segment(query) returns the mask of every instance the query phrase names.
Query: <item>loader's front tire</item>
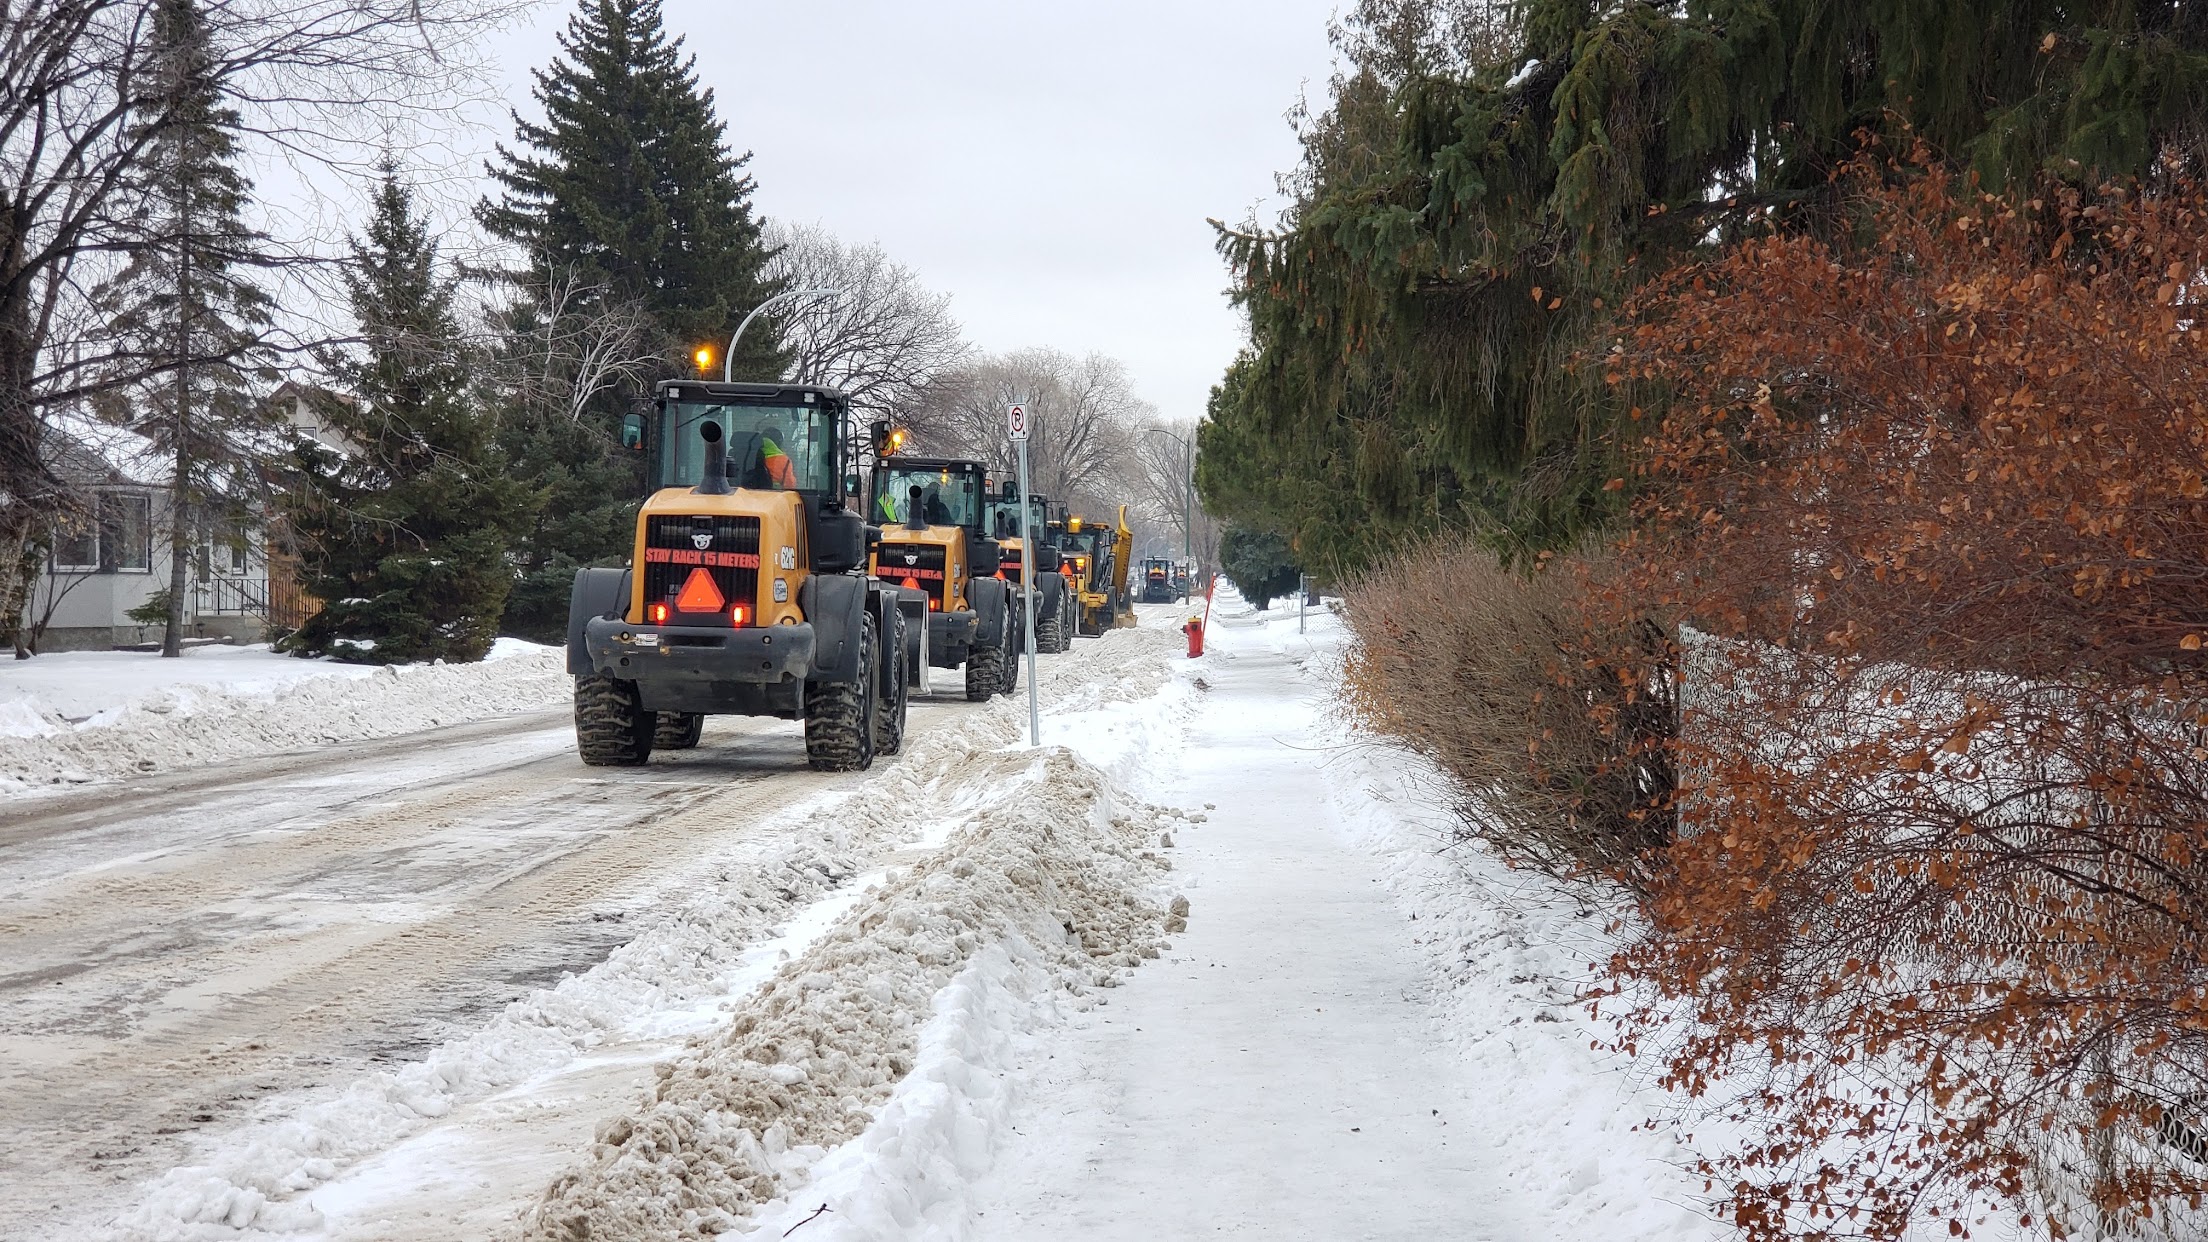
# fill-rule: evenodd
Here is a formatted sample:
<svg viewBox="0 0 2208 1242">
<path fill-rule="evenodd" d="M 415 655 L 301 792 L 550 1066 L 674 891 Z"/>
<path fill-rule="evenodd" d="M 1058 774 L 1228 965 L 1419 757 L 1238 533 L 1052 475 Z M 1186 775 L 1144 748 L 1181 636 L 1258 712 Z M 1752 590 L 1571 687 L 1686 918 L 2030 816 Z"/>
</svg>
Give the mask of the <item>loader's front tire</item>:
<svg viewBox="0 0 2208 1242">
<path fill-rule="evenodd" d="M 702 735 L 704 713 L 660 712 L 658 716 L 653 742 L 654 750 L 690 749 L 697 746 Z"/>
<path fill-rule="evenodd" d="M 894 756 L 901 750 L 905 730 L 909 693 L 909 674 L 900 613 L 898 629 L 891 652 L 894 675 L 887 684 L 877 687 L 879 696 L 875 737 L 875 752 L 877 756 Z"/>
<path fill-rule="evenodd" d="M 1003 670 L 998 693 L 1010 697 L 1016 691 L 1021 671 L 1025 639 L 1022 634 L 1020 643 L 1006 647 L 1002 652 Z"/>
<path fill-rule="evenodd" d="M 1000 647 L 975 647 L 970 648 L 965 665 L 965 697 L 972 702 L 985 702 L 1002 691 L 1004 676 L 1003 660 L 1005 651 Z"/>
<path fill-rule="evenodd" d="M 658 722 L 657 714 L 643 709 L 636 682 L 603 674 L 576 677 L 574 693 L 574 715 L 579 755 L 587 766 L 639 766 L 648 762 Z"/>
<path fill-rule="evenodd" d="M 875 620 L 870 614 L 863 619 L 857 677 L 854 681 L 837 683 L 816 682 L 806 685 L 805 736 L 808 762 L 812 769 L 831 772 L 860 771 L 869 768 L 875 756 L 878 706 L 875 689 L 876 667 L 879 656 Z"/>
</svg>

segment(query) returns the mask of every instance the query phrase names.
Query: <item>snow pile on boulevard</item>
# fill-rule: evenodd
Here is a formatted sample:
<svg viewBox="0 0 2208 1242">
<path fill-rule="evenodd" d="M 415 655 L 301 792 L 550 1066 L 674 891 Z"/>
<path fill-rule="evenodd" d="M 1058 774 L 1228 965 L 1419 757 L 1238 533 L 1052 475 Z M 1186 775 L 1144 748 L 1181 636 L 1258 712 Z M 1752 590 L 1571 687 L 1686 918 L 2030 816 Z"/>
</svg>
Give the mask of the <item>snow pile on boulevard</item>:
<svg viewBox="0 0 2208 1242">
<path fill-rule="evenodd" d="M 978 960 L 984 976 L 1010 959 L 1047 967 L 1070 993 L 1109 986 L 1161 949 L 1168 908 L 1147 899 L 1171 865 L 1154 851 L 1154 808 L 1122 809 L 1109 778 L 1065 749 L 992 754 L 967 774 L 994 795 L 935 855 L 870 895 L 831 932 L 744 1005 L 726 1031 L 677 1063 L 660 1066 L 660 1087 L 642 1112 L 605 1123 L 590 1161 L 555 1182 L 529 1223 L 528 1237 L 638 1242 L 736 1228 L 753 1205 L 774 1200 L 828 1150 L 865 1132 L 921 1055 L 919 1029 L 947 986 Z"/>
<path fill-rule="evenodd" d="M 589 1050 L 618 1042 L 715 1028 L 763 982 L 755 948 L 811 906 L 837 900 L 836 892 L 899 846 L 938 846 L 991 807 L 1030 792 L 1053 798 L 1039 753 L 1076 765 L 1088 790 L 1104 778 L 1062 752 L 1003 751 L 1026 736 L 1025 699 L 1000 699 L 911 739 L 901 757 L 881 764 L 855 791 L 824 794 L 796 804 L 686 877 L 672 877 L 638 898 L 653 913 L 634 938 L 591 970 L 515 1001 L 480 1031 L 441 1046 L 422 1060 L 372 1075 L 314 1102 L 271 1100 L 259 1122 L 208 1139 L 196 1163 L 170 1171 L 147 1186 L 138 1205 L 104 1235 L 119 1242 L 197 1242 L 319 1233 L 332 1223 L 314 1202 L 314 1191 L 474 1101 L 545 1079 Z M 1117 720 L 1113 728 L 1133 750 L 1169 748 L 1172 723 L 1186 715 L 1164 665 L 1173 636 L 1122 630 L 1079 649 L 1091 659 L 1043 664 L 1044 691 L 1075 699 L 1083 716 L 1154 703 L 1138 720 Z M 726 820 L 726 803 L 757 797 L 757 790 L 740 785 L 681 812 L 703 834 Z M 1093 968 L 1108 974 L 1126 967 L 1108 961 Z M 1085 809 L 1097 800 L 1083 793 L 1075 799 Z M 1113 673 L 1097 683 L 1099 664 Z"/>
<path fill-rule="evenodd" d="M 0 668 L 0 797 L 338 743 L 381 738 L 565 702 L 570 686 L 561 649 L 502 639 L 484 663 L 366 667 L 294 659 L 259 650 L 196 649 L 180 660 L 166 660 L 138 653 L 64 653 Z"/>
</svg>

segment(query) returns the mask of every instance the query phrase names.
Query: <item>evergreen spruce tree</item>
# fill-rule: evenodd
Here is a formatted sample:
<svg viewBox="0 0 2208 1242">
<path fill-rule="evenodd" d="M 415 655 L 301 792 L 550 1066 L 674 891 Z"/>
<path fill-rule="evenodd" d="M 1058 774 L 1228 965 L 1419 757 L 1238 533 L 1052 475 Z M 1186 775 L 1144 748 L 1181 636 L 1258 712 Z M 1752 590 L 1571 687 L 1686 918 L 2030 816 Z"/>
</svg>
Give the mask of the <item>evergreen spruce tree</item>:
<svg viewBox="0 0 2208 1242">
<path fill-rule="evenodd" d="M 513 581 L 506 553 L 536 504 L 528 485 L 509 476 L 488 421 L 471 398 L 470 360 L 454 311 L 454 279 L 441 272 L 437 247 L 393 161 L 386 157 L 366 235 L 354 239 L 346 285 L 363 346 L 330 362 L 350 400 L 331 409 L 331 420 L 358 452 L 341 454 L 309 446 L 291 516 L 307 590 L 328 602 L 286 645 L 295 650 L 364 662 L 481 659 L 493 640 Z"/>
<path fill-rule="evenodd" d="M 224 84 L 213 74 L 209 30 L 196 0 L 159 0 L 154 9 L 154 53 L 148 68 L 158 101 L 136 123 L 156 130 L 145 160 L 135 171 L 133 188 L 141 203 L 141 229 L 125 268 L 95 292 L 113 348 L 140 374 L 149 358 L 168 368 L 103 402 L 100 413 L 145 435 L 172 470 L 168 523 L 170 574 L 162 655 L 179 656 L 189 569 L 195 542 L 257 500 L 276 449 L 266 432 L 274 419 L 258 388 L 272 379 L 273 352 L 266 341 L 273 302 L 249 275 L 263 260 L 263 237 L 243 221 L 251 187 L 237 166 L 238 113 L 226 105 Z"/>
<path fill-rule="evenodd" d="M 659 0 L 584 0 L 559 40 L 562 57 L 535 76 L 534 96 L 546 114 L 543 124 L 515 119 L 521 154 L 503 147 L 491 174 L 504 192 L 479 210 L 484 226 L 554 271 L 570 271 L 605 284 L 610 298 L 640 303 L 660 325 L 676 366 L 699 344 L 720 345 L 743 315 L 774 291 L 762 273 L 767 257 L 750 201 L 754 183 L 742 170 L 750 157 L 729 152 L 711 91 L 698 86 L 694 60 L 664 31 Z M 781 359 L 768 333 L 746 341 L 734 368 L 739 375 L 778 375 Z"/>
<path fill-rule="evenodd" d="M 516 118 L 517 150 L 503 148 L 490 173 L 502 191 L 478 209 L 486 229 L 517 246 L 530 266 L 523 290 L 569 280 L 594 289 L 600 307 L 641 306 L 655 324 L 662 377 L 685 373 L 694 348 L 712 344 L 716 358 L 742 316 L 778 289 L 762 272 L 768 257 L 750 201 L 753 185 L 743 169 L 749 157 L 729 151 L 710 91 L 698 85 L 693 60 L 664 29 L 658 0 L 583 0 L 559 40 L 561 55 L 537 75 L 533 94 L 545 116 L 541 124 Z M 563 634 L 568 586 L 577 565 L 619 562 L 627 553 L 639 480 L 637 461 L 615 448 L 614 425 L 635 393 L 608 392 L 577 422 L 563 409 L 522 407 L 507 411 L 503 440 L 517 469 L 545 491 L 547 504 L 519 547 L 523 576 L 509 612 L 508 631 L 551 640 Z M 748 334 L 733 368 L 738 377 L 779 378 L 783 361 L 773 333 L 762 322 Z M 591 314 L 588 303 L 569 312 Z"/>
<path fill-rule="evenodd" d="M 1307 156 L 1282 230 L 1221 230 L 1220 242 L 1251 320 L 1251 353 L 1224 385 L 1204 432 L 1198 478 L 1208 511 L 1292 534 L 1302 555 L 1323 566 L 1357 567 L 1418 533 L 1471 528 L 1509 551 L 1565 546 L 1622 513 L 1623 458 L 1636 417 L 1655 418 L 1665 394 L 1611 388 L 1601 367 L 1619 304 L 1653 274 L 1711 244 L 1765 229 L 1839 229 L 1847 217 L 1833 173 L 1873 135 L 1897 161 L 1917 153 L 1975 173 L 1991 189 L 2027 188 L 2041 177 L 2154 185 L 2208 173 L 2208 18 L 2179 0 L 2097 0 L 2061 5 L 2013 0 L 1937 0 L 1838 6 L 1814 0 L 1697 0 L 1676 4 L 1527 0 L 1509 8 L 1509 30 L 1420 51 L 1426 6 L 1360 3 L 1348 51 L 1357 72 L 1336 83 L 1334 109 L 1305 129 Z"/>
</svg>

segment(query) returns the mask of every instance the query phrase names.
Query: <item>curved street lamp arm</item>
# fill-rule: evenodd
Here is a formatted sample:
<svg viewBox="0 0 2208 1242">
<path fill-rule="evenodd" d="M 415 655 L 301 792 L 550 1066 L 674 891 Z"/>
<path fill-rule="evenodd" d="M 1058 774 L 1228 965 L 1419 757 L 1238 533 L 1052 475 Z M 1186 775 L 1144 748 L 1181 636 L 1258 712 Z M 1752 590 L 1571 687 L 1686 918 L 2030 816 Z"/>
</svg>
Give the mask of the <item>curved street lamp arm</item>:
<svg viewBox="0 0 2208 1242">
<path fill-rule="evenodd" d="M 816 296 L 837 297 L 844 291 L 837 289 L 821 287 L 815 288 L 789 290 L 766 299 L 745 316 L 732 336 L 724 358 L 724 382 L 733 382 L 732 368 L 737 345 L 750 323 L 760 314 L 778 303 L 803 297 Z"/>
</svg>

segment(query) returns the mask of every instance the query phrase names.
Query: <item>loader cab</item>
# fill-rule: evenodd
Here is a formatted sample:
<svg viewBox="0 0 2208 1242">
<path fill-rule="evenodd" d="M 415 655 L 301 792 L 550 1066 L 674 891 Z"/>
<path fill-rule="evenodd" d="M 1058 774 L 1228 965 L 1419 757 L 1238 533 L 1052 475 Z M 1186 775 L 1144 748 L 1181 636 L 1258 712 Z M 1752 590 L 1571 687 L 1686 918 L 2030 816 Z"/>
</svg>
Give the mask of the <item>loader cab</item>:
<svg viewBox="0 0 2208 1242">
<path fill-rule="evenodd" d="M 844 445 L 840 442 L 849 404 L 841 392 L 816 386 L 682 381 L 661 382 L 651 411 L 632 413 L 623 423 L 622 445 L 646 455 L 649 491 L 696 487 L 702 484 L 715 441 L 719 442 L 728 485 L 737 490 L 796 491 L 840 509 L 846 498 Z"/>
<path fill-rule="evenodd" d="M 1000 574 L 1002 546 L 990 535 L 986 467 L 977 461 L 908 456 L 888 448 L 891 442 L 877 429 L 877 456 L 866 507 L 867 520 L 880 527 L 869 566 L 876 580 L 904 600 L 922 600 L 928 643 L 915 657 L 932 668 L 967 667 L 967 696 L 977 701 L 1008 691 L 1017 677 L 1017 664 L 1008 657 L 1019 635 L 1008 609 L 1009 591 Z"/>
<path fill-rule="evenodd" d="M 887 530 L 893 527 L 962 527 L 974 539 L 988 538 L 985 513 L 985 479 L 980 463 L 929 459 L 892 458 L 881 462 L 876 471 L 869 516 Z"/>
<path fill-rule="evenodd" d="M 1015 481 L 1006 480 L 989 503 L 989 525 L 992 536 L 1000 540 L 1022 539 L 1021 505 Z M 1044 497 L 1038 494 L 1031 494 L 1028 499 L 1028 524 L 1038 541 L 1045 538 L 1049 525 L 1048 505 Z"/>
</svg>

